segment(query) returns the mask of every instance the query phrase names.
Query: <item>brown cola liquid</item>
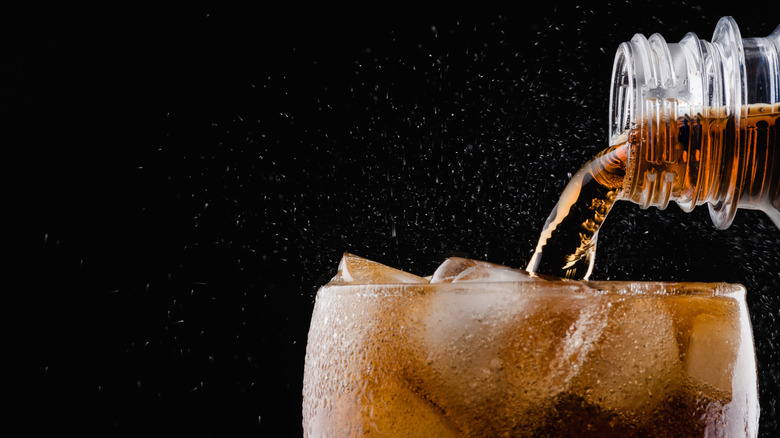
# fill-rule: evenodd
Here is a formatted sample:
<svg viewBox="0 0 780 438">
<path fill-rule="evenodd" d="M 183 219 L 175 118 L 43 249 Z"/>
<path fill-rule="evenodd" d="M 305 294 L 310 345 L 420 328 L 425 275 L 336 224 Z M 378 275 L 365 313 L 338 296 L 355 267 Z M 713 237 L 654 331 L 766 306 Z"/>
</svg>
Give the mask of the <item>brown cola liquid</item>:
<svg viewBox="0 0 780 438">
<path fill-rule="evenodd" d="M 535 252 L 527 268 L 528 271 L 569 279 L 587 279 L 592 271 L 598 232 L 614 203 L 622 194 L 626 172 L 629 142 L 608 147 L 587 163 L 572 177 L 545 223 Z"/>
<path fill-rule="evenodd" d="M 610 146 L 584 165 L 571 179 L 544 225 L 536 250 L 527 268 L 531 272 L 571 279 L 588 279 L 593 268 L 598 232 L 616 200 L 627 199 L 644 207 L 655 206 L 663 210 L 671 199 L 687 211 L 706 202 L 718 209 L 726 202 L 733 202 L 741 208 L 762 209 L 780 228 L 780 149 L 778 145 L 777 121 L 780 116 L 780 105 L 757 104 L 748 107 L 746 117 L 738 130 L 734 117 L 719 116 L 716 111 L 710 111 L 710 116 L 686 116 L 671 120 L 652 120 L 643 131 L 631 130 L 619 144 Z"/>
</svg>

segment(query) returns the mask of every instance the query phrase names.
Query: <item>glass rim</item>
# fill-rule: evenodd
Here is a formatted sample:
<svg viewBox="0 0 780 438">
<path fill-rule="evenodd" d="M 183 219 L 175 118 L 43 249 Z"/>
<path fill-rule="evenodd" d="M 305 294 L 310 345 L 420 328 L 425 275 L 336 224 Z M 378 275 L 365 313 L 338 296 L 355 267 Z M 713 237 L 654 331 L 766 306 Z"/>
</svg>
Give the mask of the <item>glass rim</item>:
<svg viewBox="0 0 780 438">
<path fill-rule="evenodd" d="M 421 293 L 432 290 L 451 292 L 468 292 L 476 290 L 489 291 L 504 290 L 561 295 L 606 296 L 681 296 L 689 295 L 730 297 L 744 300 L 747 290 L 742 284 L 725 282 L 696 282 L 609 280 L 587 281 L 554 280 L 550 281 L 487 281 L 471 280 L 448 283 L 374 283 L 352 284 L 326 284 L 318 288 L 318 293 L 332 289 L 341 290 L 369 290 L 377 292 L 407 291 Z"/>
</svg>

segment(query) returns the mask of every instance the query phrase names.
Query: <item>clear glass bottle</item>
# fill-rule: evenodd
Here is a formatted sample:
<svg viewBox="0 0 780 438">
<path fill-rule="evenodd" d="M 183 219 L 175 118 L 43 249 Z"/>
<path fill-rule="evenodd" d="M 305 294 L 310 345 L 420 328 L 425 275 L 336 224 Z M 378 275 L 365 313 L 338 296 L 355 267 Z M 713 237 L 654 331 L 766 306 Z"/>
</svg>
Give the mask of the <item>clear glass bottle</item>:
<svg viewBox="0 0 780 438">
<path fill-rule="evenodd" d="M 710 43 L 689 32 L 679 43 L 667 43 L 659 33 L 647 38 L 640 34 L 619 46 L 613 67 L 610 97 L 610 144 L 628 143 L 627 171 L 621 197 L 645 208 L 652 206 L 663 209 L 673 200 L 686 212 L 706 202 L 715 227 L 723 229 L 729 227 L 738 208 L 762 209 L 780 229 L 780 153 L 777 124 L 780 113 L 780 26 L 769 36 L 761 38 L 742 38 L 736 23 L 731 17 L 723 17 L 717 25 Z"/>
</svg>

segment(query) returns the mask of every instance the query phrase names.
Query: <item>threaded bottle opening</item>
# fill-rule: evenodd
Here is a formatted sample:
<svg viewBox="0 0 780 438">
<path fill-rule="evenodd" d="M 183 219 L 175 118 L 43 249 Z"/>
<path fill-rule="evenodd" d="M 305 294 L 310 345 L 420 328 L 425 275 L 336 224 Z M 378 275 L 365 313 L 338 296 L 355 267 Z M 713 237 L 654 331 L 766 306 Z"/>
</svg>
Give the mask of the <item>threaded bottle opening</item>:
<svg viewBox="0 0 780 438">
<path fill-rule="evenodd" d="M 689 32 L 679 43 L 667 44 L 661 35 L 655 34 L 648 39 L 639 34 L 619 46 L 614 60 L 610 93 L 609 134 L 611 144 L 628 144 L 626 176 L 621 197 L 646 208 L 653 206 L 662 209 L 674 200 L 685 212 L 707 202 L 715 228 L 725 228 L 730 225 L 738 208 L 778 209 L 776 173 L 780 175 L 780 166 L 778 162 L 775 105 L 780 99 L 780 26 L 768 37 L 743 40 L 732 17 L 724 17 L 717 23 L 711 43 Z M 771 110 L 767 120 L 747 116 L 756 106 L 768 104 Z"/>
</svg>

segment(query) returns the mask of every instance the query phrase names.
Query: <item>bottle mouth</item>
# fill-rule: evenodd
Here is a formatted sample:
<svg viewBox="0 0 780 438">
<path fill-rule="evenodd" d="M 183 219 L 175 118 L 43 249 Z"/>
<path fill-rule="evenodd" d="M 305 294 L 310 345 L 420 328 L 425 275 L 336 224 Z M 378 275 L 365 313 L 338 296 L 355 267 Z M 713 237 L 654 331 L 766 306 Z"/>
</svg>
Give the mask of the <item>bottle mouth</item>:
<svg viewBox="0 0 780 438">
<path fill-rule="evenodd" d="M 636 124 L 636 102 L 638 98 L 634 68 L 635 62 L 630 43 L 621 43 L 614 58 L 610 90 L 609 115 L 609 145 L 617 144 L 623 135 Z"/>
<path fill-rule="evenodd" d="M 636 152 L 635 135 L 631 134 L 636 132 L 638 114 L 637 103 L 640 99 L 637 83 L 637 73 L 635 68 L 636 62 L 632 47 L 629 43 L 623 43 L 619 45 L 613 64 L 612 75 L 610 88 L 609 115 L 609 145 L 626 144 L 625 174 L 623 188 L 620 192 L 620 198 L 628 199 L 634 178 L 634 171 L 633 167 L 636 160 Z"/>
</svg>

